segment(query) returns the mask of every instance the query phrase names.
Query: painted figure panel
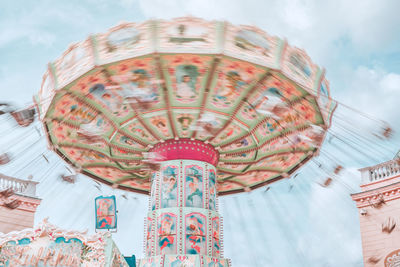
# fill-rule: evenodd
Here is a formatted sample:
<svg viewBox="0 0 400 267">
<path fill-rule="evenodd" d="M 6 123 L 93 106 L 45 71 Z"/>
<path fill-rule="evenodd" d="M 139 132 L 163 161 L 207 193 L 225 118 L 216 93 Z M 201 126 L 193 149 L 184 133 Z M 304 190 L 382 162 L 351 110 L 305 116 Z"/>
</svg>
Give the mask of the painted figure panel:
<svg viewBox="0 0 400 267">
<path fill-rule="evenodd" d="M 197 18 L 179 18 L 169 22 L 165 21 L 160 21 L 158 28 L 160 29 L 159 34 L 160 39 L 159 50 L 164 52 L 167 51 L 176 51 L 177 47 L 181 52 L 201 52 L 201 53 L 214 51 L 216 44 L 216 36 L 215 22 L 210 22 Z"/>
<path fill-rule="evenodd" d="M 154 65 L 152 57 L 139 59 L 126 60 L 114 65 L 108 66 L 100 71 L 93 72 L 80 79 L 79 82 L 71 87 L 71 91 L 76 91 L 88 98 L 98 103 L 110 113 L 116 116 L 125 118 L 133 110 L 140 110 L 144 108 L 152 107 L 160 103 L 160 82 L 156 77 Z"/>
<path fill-rule="evenodd" d="M 315 64 L 313 64 L 311 60 L 307 54 L 302 50 L 291 46 L 287 46 L 283 59 L 282 64 L 282 72 L 294 81 L 299 83 L 305 87 L 313 90 L 315 80 L 319 69 Z"/>
<path fill-rule="evenodd" d="M 217 137 L 213 139 L 212 144 L 216 145 L 219 144 L 225 144 L 230 141 L 235 140 L 233 139 L 239 136 L 243 135 L 247 133 L 246 130 L 240 127 L 234 122 L 231 123 L 217 135 Z"/>
<path fill-rule="evenodd" d="M 115 196 L 104 197 L 100 196 L 102 197 L 98 197 L 95 199 L 96 221 L 96 229 L 116 229 L 117 227 L 116 206 L 116 201 Z"/>
<path fill-rule="evenodd" d="M 251 136 L 246 136 L 248 137 L 244 137 L 236 139 L 236 140 L 228 145 L 222 147 L 224 152 L 226 151 L 230 151 L 243 150 L 247 149 L 251 147 L 255 147 L 256 145 L 256 143 L 253 137 Z"/>
<path fill-rule="evenodd" d="M 71 159 L 76 162 L 79 162 L 81 166 L 82 165 L 99 162 L 100 163 L 111 163 L 112 161 L 103 153 L 93 150 L 86 149 L 82 149 L 70 147 L 63 147 L 62 150 L 64 150 L 66 154 Z"/>
<path fill-rule="evenodd" d="M 133 151 L 137 150 L 136 154 L 145 149 L 145 146 L 132 139 L 130 136 L 123 135 L 118 133 L 117 133 L 113 135 L 112 143 L 116 144 L 117 145 L 128 146 L 129 150 L 119 147 L 118 148 L 113 150 L 113 154 L 120 155 L 129 155 L 127 151 Z"/>
<path fill-rule="evenodd" d="M 88 71 L 93 67 L 94 64 L 91 41 L 86 40 L 81 42 L 71 45 L 67 51 L 63 54 L 61 58 L 57 59 L 54 63 L 54 67 L 57 77 L 58 86 L 63 87 L 77 78 L 84 73 Z"/>
<path fill-rule="evenodd" d="M 135 188 L 142 187 L 146 189 L 144 190 L 149 190 L 150 188 L 150 182 L 146 179 L 138 179 L 134 180 L 130 179 L 126 179 L 127 177 L 131 177 L 133 178 L 131 173 L 121 170 L 116 167 L 108 166 L 97 166 L 93 165 L 95 166 L 86 166 L 85 165 L 84 170 L 91 174 L 98 176 L 106 180 L 111 181 L 116 181 L 120 179 L 124 179 L 127 181 L 122 184 L 130 184 L 134 186 Z"/>
<path fill-rule="evenodd" d="M 176 97 L 179 102 L 193 102 L 198 94 L 196 89 L 197 79 L 199 75 L 198 68 L 193 65 L 179 65 L 176 69 L 175 75 L 176 83 Z"/>
<path fill-rule="evenodd" d="M 196 132 L 197 130 L 196 138 L 200 140 L 204 140 L 210 138 L 210 137 L 214 137 L 221 128 L 226 123 L 229 118 L 228 116 L 216 115 L 215 113 L 211 112 L 204 112 L 201 117 L 197 120 L 197 124 L 195 128 Z"/>
<path fill-rule="evenodd" d="M 116 84 L 114 87 L 108 87 L 111 89 L 113 88 L 119 95 L 125 99 L 125 102 L 129 102 L 129 98 L 137 98 L 144 102 L 152 102 L 152 104 L 157 104 L 160 100 L 160 95 L 159 95 L 157 82 L 153 80 L 154 71 L 148 72 L 150 71 L 143 68 L 134 68 L 130 71 L 122 75 L 114 75 L 109 78 Z"/>
<path fill-rule="evenodd" d="M 248 163 L 234 162 L 228 162 L 220 161 L 218 164 L 218 169 L 226 173 L 239 174 L 240 174 L 246 170 L 247 170 L 248 166 Z"/>
<path fill-rule="evenodd" d="M 167 118 L 167 114 L 163 114 L 163 115 L 154 116 L 149 119 L 150 121 L 150 123 L 157 132 L 158 134 L 167 138 L 171 137 L 171 132 L 169 126 L 168 120 Z"/>
<path fill-rule="evenodd" d="M 262 139 L 268 138 L 273 134 L 277 134 L 283 130 L 281 126 L 276 120 L 272 119 L 268 119 L 268 120 L 260 124 L 259 125 L 256 130 L 255 132 L 259 140 L 264 140 Z"/>
<path fill-rule="evenodd" d="M 97 83 L 90 86 L 88 97 L 98 103 L 105 108 L 112 114 L 118 116 L 116 117 L 127 115 L 129 112 L 128 106 L 123 103 L 123 97 L 116 92 L 112 90 L 107 90 L 105 84 L 101 83 Z"/>
<path fill-rule="evenodd" d="M 174 103 L 181 106 L 194 105 L 199 105 L 205 80 L 208 68 L 211 63 L 212 57 L 187 54 L 188 55 L 167 55 L 163 56 L 163 65 L 167 66 L 168 75 L 166 76 L 170 78 L 168 82 L 173 90 L 171 93 L 171 98 Z"/>
<path fill-rule="evenodd" d="M 225 54 L 231 56 L 250 61 L 264 66 L 275 67 L 278 54 L 278 48 L 281 41 L 279 38 L 269 36 L 264 32 L 257 28 L 249 26 L 235 26 L 228 23 L 225 32 Z"/>
<path fill-rule="evenodd" d="M 249 168 L 249 170 L 262 170 L 264 169 L 268 170 L 268 168 L 276 169 L 284 171 L 286 169 L 296 164 L 305 156 L 305 152 L 293 152 L 291 153 L 286 153 L 274 155 L 271 156 L 260 160 Z"/>
<path fill-rule="evenodd" d="M 78 135 L 77 132 L 78 131 L 77 127 L 75 127 L 56 121 L 52 121 L 54 122 L 49 123 L 49 131 L 51 135 L 53 140 L 57 141 L 57 143 L 75 143 L 78 141 L 83 144 L 92 144 L 89 142 L 83 139 L 81 140 Z M 95 146 L 97 148 L 105 148 L 104 144 L 97 143 L 91 145 Z"/>
<path fill-rule="evenodd" d="M 146 22 L 141 24 L 129 23 L 124 23 L 112 28 L 106 33 L 102 34 L 98 34 L 93 37 L 96 41 L 98 53 L 98 57 L 101 64 L 118 61 L 149 53 L 154 49 L 151 42 L 151 31 L 149 30 L 152 22 Z"/>
<path fill-rule="evenodd" d="M 246 29 L 241 29 L 243 30 L 238 31 L 234 38 L 235 40 L 235 45 L 245 51 L 249 50 L 254 52 L 257 51 L 257 52 L 266 56 L 268 55 L 270 46 L 267 39 L 254 31 Z"/>
<path fill-rule="evenodd" d="M 203 168 L 199 166 L 195 165 L 189 165 L 185 167 L 185 206 L 190 207 L 194 207 L 203 208 Z"/>
<path fill-rule="evenodd" d="M 140 140 L 144 142 L 153 143 L 157 141 L 148 130 L 144 128 L 142 124 L 136 119 L 134 119 L 131 123 L 127 125 L 124 129 L 127 129 L 127 131 Z"/>
<path fill-rule="evenodd" d="M 186 230 L 185 229 L 186 236 L 185 240 L 186 254 L 206 254 L 206 217 L 199 213 L 191 213 L 185 216 L 185 220 Z"/>
<path fill-rule="evenodd" d="M 109 52 L 113 52 L 117 49 L 121 49 L 135 45 L 140 39 L 140 34 L 138 30 L 131 26 L 127 26 L 111 31 L 106 37 L 106 46 Z"/>
<path fill-rule="evenodd" d="M 196 113 L 191 111 L 191 113 L 183 111 L 178 110 L 174 110 L 174 112 L 178 127 L 177 127 L 181 137 L 189 137 L 190 133 L 193 129 L 193 125 L 195 124 L 195 119 L 197 116 L 198 111 L 196 111 Z"/>
<path fill-rule="evenodd" d="M 300 75 L 307 77 L 310 77 L 311 75 L 311 68 L 307 61 L 306 60 L 301 54 L 297 52 L 292 52 L 289 57 L 289 61 L 292 65 L 293 67 L 291 68 L 293 72 L 295 72 Z"/>
<path fill-rule="evenodd" d="M 285 117 L 290 110 L 289 106 L 289 102 L 295 100 L 305 94 L 305 91 L 300 89 L 287 80 L 281 77 L 277 74 L 269 77 L 260 84 L 257 88 L 249 97 L 237 114 L 238 119 L 251 126 L 257 124 L 262 119 L 266 117 L 271 117 L 275 120 L 279 120 Z M 259 118 L 258 121 L 254 119 Z"/>
<path fill-rule="evenodd" d="M 154 59 L 150 57 L 138 58 L 126 60 L 119 64 L 108 66 L 105 72 L 108 83 L 107 89 L 117 92 L 123 98 L 125 103 L 132 103 L 133 98 L 142 102 L 148 103 L 152 105 L 156 105 L 160 102 L 161 94 L 160 85 L 162 81 L 158 79 Z M 130 105 L 133 109 L 134 106 Z"/>
<path fill-rule="evenodd" d="M 206 27 L 202 27 L 197 25 L 193 25 L 181 23 L 182 24 L 177 24 L 171 27 L 167 30 L 170 36 L 169 38 L 169 42 L 175 44 L 184 44 L 191 43 L 189 44 L 203 43 L 207 43 L 207 41 L 204 37 L 205 33 L 206 35 L 208 30 Z"/>
<path fill-rule="evenodd" d="M 211 108 L 224 109 L 230 109 L 239 101 L 240 97 L 239 97 L 249 85 L 258 79 L 261 73 L 265 72 L 263 69 L 257 68 L 255 66 L 245 62 L 229 60 L 230 59 L 224 59 L 218 69 L 218 74 L 216 83 L 214 88 L 212 89 L 210 102 L 211 104 Z"/>
<path fill-rule="evenodd" d="M 272 116 L 277 119 L 279 119 L 279 114 L 275 114 L 277 107 L 285 107 L 287 98 L 283 94 L 282 90 L 273 86 L 267 85 L 262 86 L 257 92 L 250 97 L 246 106 L 246 109 L 241 110 L 240 114 L 243 118 L 248 119 L 253 119 L 260 116 L 264 117 L 265 116 Z"/>
<path fill-rule="evenodd" d="M 261 146 L 259 150 L 258 155 L 262 157 L 270 154 L 275 151 L 289 151 L 295 149 L 308 149 L 312 143 L 311 135 L 309 134 L 310 130 L 306 129 L 301 131 L 297 131 L 290 133 L 285 136 L 278 137 L 270 140 Z"/>
<path fill-rule="evenodd" d="M 168 166 L 164 166 L 162 170 L 161 191 L 161 208 L 173 207 L 177 207 L 177 198 L 178 194 L 177 190 L 178 186 L 177 187 L 178 175 L 178 166 L 169 165 Z"/>
<path fill-rule="evenodd" d="M 157 230 L 158 236 L 158 245 L 157 249 L 158 253 L 156 254 L 172 254 L 176 253 L 177 249 L 176 232 L 176 215 L 172 213 L 164 213 L 158 217 L 158 226 Z"/>
<path fill-rule="evenodd" d="M 212 104 L 217 107 L 222 108 L 226 108 L 230 106 L 234 100 L 238 98 L 244 86 L 248 84 L 241 76 L 237 71 L 230 70 L 226 73 L 220 72 L 219 75 L 221 77 L 221 81 L 217 85 L 216 91 L 212 99 Z"/>
<path fill-rule="evenodd" d="M 126 181 L 122 182 L 121 185 L 122 186 L 126 186 L 141 190 L 146 190 L 147 192 L 150 191 L 150 183 L 147 177 L 145 178 L 147 179 L 139 179 L 133 180 L 135 179 L 132 179 L 137 177 L 129 176 L 125 176 Z M 131 178 L 126 178 L 129 177 Z"/>
<path fill-rule="evenodd" d="M 58 100 L 56 109 L 51 112 L 51 116 L 54 117 L 72 121 L 79 123 L 88 123 L 95 119 L 98 114 L 98 112 L 79 102 L 71 95 L 65 94 Z"/>
</svg>

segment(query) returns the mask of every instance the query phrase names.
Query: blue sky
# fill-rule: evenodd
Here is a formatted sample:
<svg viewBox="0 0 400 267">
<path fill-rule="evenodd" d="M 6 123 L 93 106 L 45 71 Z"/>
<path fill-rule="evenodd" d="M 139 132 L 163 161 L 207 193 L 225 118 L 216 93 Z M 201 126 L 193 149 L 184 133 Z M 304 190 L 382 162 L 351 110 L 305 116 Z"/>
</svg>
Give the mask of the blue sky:
<svg viewBox="0 0 400 267">
<path fill-rule="evenodd" d="M 358 143 L 364 155 L 336 140 L 325 142 L 323 151 L 347 163 L 345 173 L 336 180 L 331 188 L 322 188 L 316 183 L 324 179 L 324 175 L 312 162 L 303 168 L 297 177 L 274 184 L 266 194 L 263 189 L 253 192 L 220 198 L 221 212 L 224 218 L 225 256 L 232 259 L 235 266 L 362 266 L 362 261 L 358 214 L 349 194 L 359 191 L 359 176 L 357 169 L 390 159 L 398 149 L 400 124 L 397 105 L 400 94 L 400 2 L 363 0 L 357 1 L 278 0 L 274 1 L 192 0 L 148 0 L 24 1 L 20 0 L 0 2 L 0 79 L 2 86 L 0 90 L 0 100 L 13 102 L 21 107 L 32 102 L 32 96 L 38 92 L 47 63 L 59 57 L 69 44 L 85 39 L 88 35 L 106 30 L 122 21 L 138 22 L 152 18 L 170 18 L 188 15 L 198 16 L 207 19 L 227 20 L 235 24 L 245 24 L 258 26 L 269 33 L 287 39 L 292 44 L 305 49 L 315 62 L 326 69 L 333 97 L 340 102 L 390 123 L 397 132 L 391 142 L 383 142 L 373 139 L 373 132 L 379 130 L 380 124 L 377 120 L 366 119 L 357 112 L 341 107 L 337 111 L 341 119 L 335 119 L 332 131 L 350 139 L 339 125 L 347 125 L 351 129 L 372 140 Z M 1 173 L 23 178 L 32 173 L 35 180 L 41 181 L 38 190 L 39 197 L 43 199 L 36 216 L 36 223 L 46 217 L 62 228 L 93 231 L 94 198 L 100 193 L 89 178 L 80 175 L 77 185 L 65 184 L 57 180 L 57 175 L 65 171 L 64 165 L 54 153 L 46 150 L 46 141 L 32 129 L 17 129 L 10 121 L 0 118 L 3 150 L 9 145 L 19 141 L 20 145 L 9 148 L 17 155 L 33 142 L 37 142 L 13 163 L 0 168 Z M 117 194 L 119 209 L 119 230 L 114 238 L 122 252 L 127 255 L 132 254 L 142 257 L 143 224 L 148 202 L 145 196 L 127 193 L 128 200 L 120 196 L 125 193 L 102 186 L 103 194 Z M 320 159 L 328 168 L 332 166 L 322 154 Z M 47 153 L 50 165 L 42 159 L 41 153 Z"/>
</svg>

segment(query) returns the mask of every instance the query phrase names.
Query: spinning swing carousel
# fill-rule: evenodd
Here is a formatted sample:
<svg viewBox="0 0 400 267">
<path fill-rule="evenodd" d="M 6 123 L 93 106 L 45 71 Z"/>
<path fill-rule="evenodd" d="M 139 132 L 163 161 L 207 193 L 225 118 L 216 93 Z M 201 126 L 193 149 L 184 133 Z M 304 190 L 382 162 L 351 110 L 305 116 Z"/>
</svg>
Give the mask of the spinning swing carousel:
<svg viewBox="0 0 400 267">
<path fill-rule="evenodd" d="M 331 98 L 324 70 L 314 64 L 303 50 L 290 46 L 286 41 L 270 35 L 257 28 L 249 26 L 236 26 L 226 22 L 205 20 L 189 17 L 166 20 L 152 20 L 141 23 L 123 23 L 105 33 L 92 35 L 87 40 L 74 44 L 57 60 L 49 64 L 39 93 L 35 100 L 51 148 L 80 173 L 119 189 L 151 195 L 145 230 L 145 258 L 138 261 L 139 266 L 211 266 L 230 266 L 230 261 L 223 258 L 222 221 L 218 213 L 217 196 L 246 192 L 288 177 L 317 154 L 322 143 L 336 105 Z"/>
</svg>

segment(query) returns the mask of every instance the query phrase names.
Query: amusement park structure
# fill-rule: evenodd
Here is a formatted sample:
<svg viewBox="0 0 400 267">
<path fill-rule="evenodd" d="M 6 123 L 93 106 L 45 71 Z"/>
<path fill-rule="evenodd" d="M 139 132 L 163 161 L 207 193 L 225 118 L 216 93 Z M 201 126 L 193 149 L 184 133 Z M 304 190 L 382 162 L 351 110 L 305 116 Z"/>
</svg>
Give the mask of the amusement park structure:
<svg viewBox="0 0 400 267">
<path fill-rule="evenodd" d="M 37 182 L 30 180 L 23 180 L 1 174 L 0 175 L 0 190 L 2 194 L 0 194 L 0 201 L 4 204 L 0 206 L 0 233 L 8 233 L 8 232 L 21 230 L 33 227 L 34 223 L 34 214 L 41 201 L 36 195 L 36 188 Z M 8 199 L 8 195 L 14 195 L 12 199 Z"/>
<path fill-rule="evenodd" d="M 223 257 L 222 220 L 219 215 L 217 196 L 246 192 L 288 177 L 318 153 L 336 106 L 331 97 L 324 70 L 315 65 L 303 50 L 290 46 L 286 41 L 251 26 L 236 26 L 227 22 L 209 21 L 191 17 L 169 20 L 150 20 L 143 23 L 123 23 L 103 33 L 93 35 L 84 41 L 72 45 L 60 58 L 49 64 L 39 93 L 35 100 L 50 148 L 73 167 L 76 171 L 115 188 L 150 195 L 150 202 L 145 231 L 145 258 L 138 261 L 138 266 L 231 266 L 230 261 Z"/>
<path fill-rule="evenodd" d="M 365 266 L 379 266 L 392 267 L 399 266 L 400 262 L 400 248 L 399 244 L 400 236 L 400 232 L 397 228 L 400 209 L 400 161 L 399 154 L 392 160 L 360 169 L 362 178 L 361 192 L 352 194 L 352 198 L 356 203 L 359 213 L 364 262 Z"/>
</svg>

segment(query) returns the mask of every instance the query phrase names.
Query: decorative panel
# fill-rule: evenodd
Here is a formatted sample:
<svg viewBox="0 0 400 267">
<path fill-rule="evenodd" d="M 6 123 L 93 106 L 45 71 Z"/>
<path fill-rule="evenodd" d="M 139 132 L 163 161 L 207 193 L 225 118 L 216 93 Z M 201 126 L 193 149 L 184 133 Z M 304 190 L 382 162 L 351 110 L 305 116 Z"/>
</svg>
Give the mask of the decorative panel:
<svg viewBox="0 0 400 267">
<path fill-rule="evenodd" d="M 177 217 L 175 214 L 167 212 L 169 213 L 163 213 L 158 217 L 157 222 L 157 240 L 158 244 L 157 249 L 157 254 L 170 254 L 177 253 L 177 242 L 176 238 L 177 228 Z"/>
<path fill-rule="evenodd" d="M 178 201 L 177 203 L 178 197 L 178 173 L 179 167 L 174 165 L 167 165 L 162 167 L 161 184 L 161 208 L 176 207 L 178 206 Z"/>
<path fill-rule="evenodd" d="M 102 230 L 106 230 L 117 229 L 117 225 L 116 204 L 116 200 L 115 196 L 111 196 L 107 197 L 100 196 L 95 199 L 96 221 L 96 229 Z"/>
<path fill-rule="evenodd" d="M 197 165 L 186 165 L 185 168 L 185 207 L 197 207 L 202 208 L 203 206 L 203 168 Z"/>
<path fill-rule="evenodd" d="M 206 254 L 206 231 L 207 227 L 206 222 L 206 216 L 200 213 L 193 212 L 195 213 L 186 214 L 185 219 L 185 249 L 187 254 Z"/>
</svg>

